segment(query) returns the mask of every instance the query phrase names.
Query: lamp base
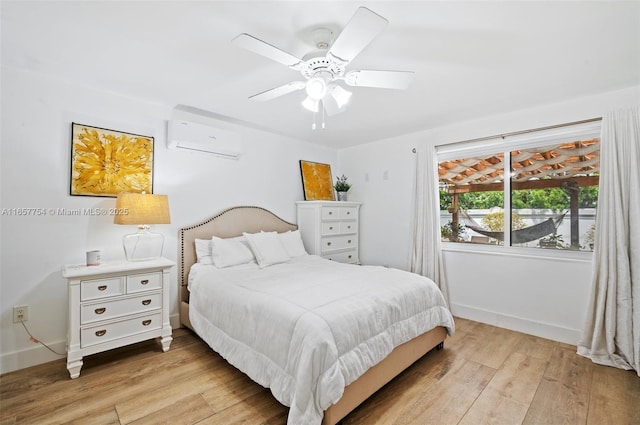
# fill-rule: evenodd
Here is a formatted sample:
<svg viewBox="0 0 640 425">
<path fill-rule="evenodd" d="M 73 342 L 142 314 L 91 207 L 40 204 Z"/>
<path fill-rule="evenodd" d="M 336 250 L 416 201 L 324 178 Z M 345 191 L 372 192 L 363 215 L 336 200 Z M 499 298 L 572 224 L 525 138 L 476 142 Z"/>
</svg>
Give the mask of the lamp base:
<svg viewBox="0 0 640 425">
<path fill-rule="evenodd" d="M 123 245 L 127 261 L 143 261 L 158 258 L 162 256 L 164 241 L 164 235 L 150 232 L 148 226 L 140 226 L 138 233 L 128 234 L 123 237 Z"/>
</svg>

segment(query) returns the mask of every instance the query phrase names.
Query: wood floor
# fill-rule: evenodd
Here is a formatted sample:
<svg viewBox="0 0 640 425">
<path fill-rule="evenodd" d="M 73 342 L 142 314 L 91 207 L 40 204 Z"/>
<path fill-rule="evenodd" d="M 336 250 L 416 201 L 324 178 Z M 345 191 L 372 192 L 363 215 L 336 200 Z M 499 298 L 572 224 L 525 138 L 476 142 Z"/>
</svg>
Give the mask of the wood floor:
<svg viewBox="0 0 640 425">
<path fill-rule="evenodd" d="M 611 425 L 640 424 L 640 379 L 635 373 L 597 365 L 575 354 L 575 347 L 457 318 L 457 334 L 447 340 L 443 350 L 431 352 L 378 392 L 343 420 L 342 425 L 367 424 L 458 424 L 462 425 L 497 424 L 570 424 Z M 155 340 L 85 358 L 80 379 L 70 380 L 64 359 L 0 376 L 0 424 L 224 424 L 282 424 L 286 422 L 287 408 L 279 404 L 268 391 L 251 381 L 213 352 L 189 330 L 177 329 L 169 352 L 163 354 Z"/>
</svg>

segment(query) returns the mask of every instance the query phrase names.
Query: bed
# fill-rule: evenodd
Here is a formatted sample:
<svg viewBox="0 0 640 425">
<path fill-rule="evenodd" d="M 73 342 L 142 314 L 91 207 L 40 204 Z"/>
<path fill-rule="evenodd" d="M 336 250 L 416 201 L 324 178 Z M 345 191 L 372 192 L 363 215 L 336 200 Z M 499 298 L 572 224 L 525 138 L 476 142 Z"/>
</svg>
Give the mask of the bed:
<svg viewBox="0 0 640 425">
<path fill-rule="evenodd" d="M 243 237 L 244 244 L 264 235 L 283 237 L 297 234 L 297 226 L 260 207 L 233 207 L 194 225 L 179 229 L 178 273 L 180 288 L 180 323 L 194 331 L 217 352 L 259 384 L 269 388 L 277 400 L 290 407 L 288 423 L 335 424 L 376 391 L 433 348 L 441 348 L 446 337 L 454 332 L 453 319 L 440 292 L 430 280 L 410 273 L 379 267 L 342 264 L 309 255 L 300 255 L 263 267 L 261 261 L 225 268 L 204 265 L 197 262 L 196 243 L 215 237 L 230 241 Z M 242 319 L 228 319 L 233 310 L 240 312 Z M 399 275 L 402 279 L 389 286 L 383 279 L 397 279 Z M 261 339 L 271 343 L 262 347 Z M 303 280 L 304 289 L 296 289 Z M 360 279 L 364 283 L 350 285 Z M 432 300 L 426 309 L 427 297 Z M 278 348 L 279 339 L 285 348 Z M 418 296 L 408 291 L 420 291 Z M 346 330 L 354 323 L 354 330 Z"/>
</svg>

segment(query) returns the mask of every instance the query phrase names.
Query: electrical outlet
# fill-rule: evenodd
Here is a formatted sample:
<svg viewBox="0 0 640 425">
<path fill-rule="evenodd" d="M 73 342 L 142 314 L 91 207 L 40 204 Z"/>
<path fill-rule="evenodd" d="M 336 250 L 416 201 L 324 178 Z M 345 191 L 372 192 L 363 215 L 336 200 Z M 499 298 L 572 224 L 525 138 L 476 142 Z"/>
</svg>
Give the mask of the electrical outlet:
<svg viewBox="0 0 640 425">
<path fill-rule="evenodd" d="M 23 305 L 21 306 L 14 306 L 13 309 L 13 322 L 16 323 L 23 322 L 28 320 L 28 307 L 27 305 Z"/>
</svg>

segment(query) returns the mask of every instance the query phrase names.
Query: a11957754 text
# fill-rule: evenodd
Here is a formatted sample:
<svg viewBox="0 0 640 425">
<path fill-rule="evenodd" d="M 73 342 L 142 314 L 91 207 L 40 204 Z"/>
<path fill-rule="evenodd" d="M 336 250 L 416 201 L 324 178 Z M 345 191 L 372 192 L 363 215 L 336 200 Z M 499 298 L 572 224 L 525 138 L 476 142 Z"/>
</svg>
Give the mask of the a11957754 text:
<svg viewBox="0 0 640 425">
<path fill-rule="evenodd" d="M 62 208 L 42 208 L 20 207 L 14 208 L 2 208 L 0 212 L 0 216 L 103 216 L 124 215 L 128 214 L 128 208 Z"/>
</svg>

